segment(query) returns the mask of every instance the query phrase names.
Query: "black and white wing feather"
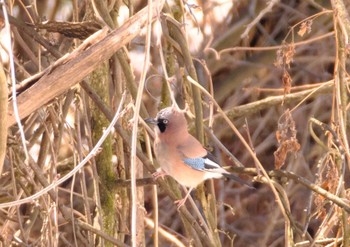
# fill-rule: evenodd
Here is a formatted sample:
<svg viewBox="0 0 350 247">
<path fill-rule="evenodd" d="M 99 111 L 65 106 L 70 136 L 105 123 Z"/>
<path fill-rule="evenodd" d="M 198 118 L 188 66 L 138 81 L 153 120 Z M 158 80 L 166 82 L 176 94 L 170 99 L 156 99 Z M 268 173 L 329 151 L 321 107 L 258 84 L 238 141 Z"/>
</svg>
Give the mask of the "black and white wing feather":
<svg viewBox="0 0 350 247">
<path fill-rule="evenodd" d="M 196 170 L 202 171 L 208 173 L 207 179 L 208 178 L 217 178 L 223 176 L 224 176 L 248 187 L 252 188 L 251 184 L 235 175 L 228 172 L 219 165 L 215 158 L 211 153 L 207 153 L 207 155 L 203 157 L 191 158 L 184 158 L 183 160 L 185 164 Z"/>
</svg>

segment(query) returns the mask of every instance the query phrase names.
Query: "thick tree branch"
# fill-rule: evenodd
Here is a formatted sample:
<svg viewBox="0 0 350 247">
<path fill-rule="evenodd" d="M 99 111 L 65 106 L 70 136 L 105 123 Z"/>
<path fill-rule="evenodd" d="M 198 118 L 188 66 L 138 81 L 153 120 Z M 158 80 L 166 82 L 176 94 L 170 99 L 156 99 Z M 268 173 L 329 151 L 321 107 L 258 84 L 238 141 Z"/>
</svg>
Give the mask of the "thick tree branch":
<svg viewBox="0 0 350 247">
<path fill-rule="evenodd" d="M 129 42 L 139 34 L 146 23 L 147 17 L 147 7 L 138 12 L 119 28 L 113 31 L 105 36 L 103 32 L 97 33 L 91 36 L 80 46 L 70 54 L 63 57 L 57 61 L 54 65 L 47 69 L 45 73 L 30 87 L 20 94 L 17 99 L 19 112 L 22 119 L 60 95 L 73 86 L 78 83 L 94 70 L 104 61 L 108 59 L 117 51 Z M 9 102 L 8 121 L 8 128 L 16 122 L 13 114 L 12 102 Z M 163 5 L 163 1 L 158 5 L 154 5 L 152 20 L 155 20 L 158 12 L 156 8 Z"/>
</svg>

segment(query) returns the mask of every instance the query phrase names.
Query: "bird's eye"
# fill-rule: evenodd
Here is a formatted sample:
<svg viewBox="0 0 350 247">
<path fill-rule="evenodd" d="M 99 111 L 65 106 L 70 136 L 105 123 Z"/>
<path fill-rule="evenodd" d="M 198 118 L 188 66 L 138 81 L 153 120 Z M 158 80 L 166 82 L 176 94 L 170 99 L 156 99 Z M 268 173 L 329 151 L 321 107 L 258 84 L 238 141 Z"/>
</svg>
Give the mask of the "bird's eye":
<svg viewBox="0 0 350 247">
<path fill-rule="evenodd" d="M 166 130 L 168 122 L 168 120 L 166 119 L 158 119 L 158 124 L 157 124 L 160 131 L 162 133 Z"/>
</svg>

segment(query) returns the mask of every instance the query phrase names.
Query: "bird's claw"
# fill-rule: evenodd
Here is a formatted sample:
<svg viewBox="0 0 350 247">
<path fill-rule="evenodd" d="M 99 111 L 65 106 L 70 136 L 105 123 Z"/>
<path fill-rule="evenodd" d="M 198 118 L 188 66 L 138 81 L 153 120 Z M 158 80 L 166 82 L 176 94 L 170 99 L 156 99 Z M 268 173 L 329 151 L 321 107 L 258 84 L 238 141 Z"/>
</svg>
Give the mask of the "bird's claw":
<svg viewBox="0 0 350 247">
<path fill-rule="evenodd" d="M 187 198 L 184 198 L 179 200 L 174 201 L 174 202 L 177 206 L 178 211 L 185 203 Z"/>
<path fill-rule="evenodd" d="M 152 174 L 153 179 L 156 180 L 160 178 L 164 179 L 164 176 L 168 175 L 162 170 L 157 170 L 156 172 Z"/>
</svg>

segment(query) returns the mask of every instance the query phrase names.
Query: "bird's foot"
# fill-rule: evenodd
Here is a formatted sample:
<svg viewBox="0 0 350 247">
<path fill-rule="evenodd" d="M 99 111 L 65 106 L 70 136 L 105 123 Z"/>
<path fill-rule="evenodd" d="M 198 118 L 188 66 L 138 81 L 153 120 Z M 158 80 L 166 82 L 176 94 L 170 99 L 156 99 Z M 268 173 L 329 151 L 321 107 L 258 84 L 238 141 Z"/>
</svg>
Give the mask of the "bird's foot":
<svg viewBox="0 0 350 247">
<path fill-rule="evenodd" d="M 183 206 L 185 203 L 187 199 L 190 195 L 190 194 L 193 189 L 194 188 L 190 188 L 187 193 L 185 197 L 182 199 L 174 201 L 174 202 L 177 206 L 178 211 L 182 205 Z"/>
<path fill-rule="evenodd" d="M 187 197 L 184 198 L 179 200 L 174 201 L 174 202 L 177 206 L 178 211 L 185 203 L 187 199 Z"/>
<path fill-rule="evenodd" d="M 168 175 L 161 169 L 157 169 L 157 170 L 156 172 L 152 174 L 153 179 L 156 180 L 160 178 L 164 179 L 164 176 Z"/>
</svg>

